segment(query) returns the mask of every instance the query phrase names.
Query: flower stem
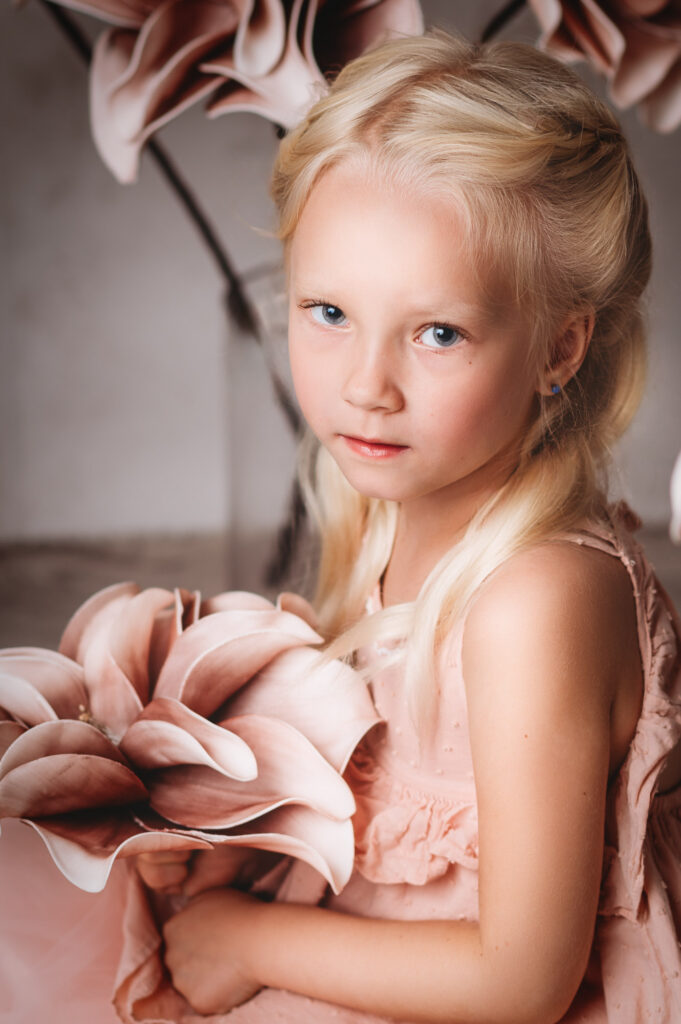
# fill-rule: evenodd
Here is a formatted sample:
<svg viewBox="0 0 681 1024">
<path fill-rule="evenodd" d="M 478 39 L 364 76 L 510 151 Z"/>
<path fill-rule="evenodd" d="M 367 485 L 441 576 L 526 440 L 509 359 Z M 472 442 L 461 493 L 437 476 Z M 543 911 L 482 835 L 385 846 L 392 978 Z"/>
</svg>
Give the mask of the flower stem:
<svg viewBox="0 0 681 1024">
<path fill-rule="evenodd" d="M 221 243 L 214 229 L 165 149 L 155 139 L 147 141 L 146 147 L 171 188 L 175 193 L 212 255 L 227 286 L 227 309 L 237 326 L 255 337 L 258 342 L 262 343 L 255 312 L 244 290 L 240 279 L 225 248 Z M 92 55 L 90 42 L 72 17 L 53 2 L 42 0 L 44 7 L 89 67 Z"/>
<path fill-rule="evenodd" d="M 526 0 L 509 0 L 502 9 L 493 16 L 482 31 L 480 38 L 481 43 L 487 42 L 496 36 L 505 26 L 510 21 L 526 6 Z"/>
</svg>

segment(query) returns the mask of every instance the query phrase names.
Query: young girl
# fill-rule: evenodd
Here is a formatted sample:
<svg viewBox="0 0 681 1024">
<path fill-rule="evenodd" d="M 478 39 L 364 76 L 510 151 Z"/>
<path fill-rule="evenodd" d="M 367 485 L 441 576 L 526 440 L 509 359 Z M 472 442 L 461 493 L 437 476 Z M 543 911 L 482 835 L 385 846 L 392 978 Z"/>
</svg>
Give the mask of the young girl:
<svg viewBox="0 0 681 1024">
<path fill-rule="evenodd" d="M 342 895 L 304 906 L 306 868 L 294 868 L 287 899 L 268 904 L 226 887 L 202 895 L 168 923 L 166 960 L 176 986 L 202 1014 L 229 1013 L 232 1023 L 400 1020 L 442 1022 L 668 1022 L 681 1020 L 681 758 L 681 679 L 672 609 L 630 533 L 633 514 L 606 506 L 603 463 L 637 404 L 644 364 L 641 298 L 651 267 L 646 205 L 616 120 L 570 71 L 530 47 L 504 43 L 478 47 L 438 34 L 392 42 L 350 64 L 304 122 L 283 141 L 273 179 L 290 281 L 290 354 L 296 393 L 316 443 L 308 489 L 323 531 L 318 611 L 333 653 L 357 651 L 385 725 L 372 731 L 347 771 L 357 801 L 355 873 Z M 154 886 L 182 879 L 184 866 L 154 862 L 142 866 Z"/>
</svg>

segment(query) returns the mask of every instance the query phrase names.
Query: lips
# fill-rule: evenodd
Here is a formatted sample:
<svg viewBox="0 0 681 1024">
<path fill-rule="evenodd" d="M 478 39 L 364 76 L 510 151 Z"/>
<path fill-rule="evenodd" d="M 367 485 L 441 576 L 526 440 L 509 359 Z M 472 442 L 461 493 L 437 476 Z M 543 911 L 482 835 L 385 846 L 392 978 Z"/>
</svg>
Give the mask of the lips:
<svg viewBox="0 0 681 1024">
<path fill-rule="evenodd" d="M 355 453 L 373 459 L 386 459 L 394 457 L 407 450 L 407 446 L 387 443 L 379 439 L 368 439 L 346 435 L 341 435 L 347 446 Z"/>
</svg>

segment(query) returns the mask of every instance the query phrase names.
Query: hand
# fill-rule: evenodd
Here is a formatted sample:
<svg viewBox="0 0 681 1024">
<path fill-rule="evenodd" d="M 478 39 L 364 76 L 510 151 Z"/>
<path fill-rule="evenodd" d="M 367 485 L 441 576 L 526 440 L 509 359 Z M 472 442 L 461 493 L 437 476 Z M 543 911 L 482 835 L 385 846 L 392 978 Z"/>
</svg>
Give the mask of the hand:
<svg viewBox="0 0 681 1024">
<path fill-rule="evenodd" d="M 259 915 L 266 913 L 267 907 L 252 897 L 232 889 L 215 889 L 204 893 L 168 921 L 163 930 L 166 945 L 165 962 L 171 974 L 173 984 L 197 1012 L 205 1014 L 225 1012 L 252 997 L 261 987 L 247 962 L 249 949 L 253 948 L 254 928 Z"/>
<path fill-rule="evenodd" d="M 150 888 L 167 894 L 180 892 L 187 898 L 191 898 L 209 889 L 230 885 L 247 886 L 271 867 L 279 856 L 262 851 L 228 845 L 222 845 L 211 850 L 193 851 L 164 851 L 138 855 L 136 861 L 137 869 L 143 881 Z"/>
<path fill-rule="evenodd" d="M 150 888 L 157 891 L 167 893 L 179 893 L 189 874 L 191 860 L 194 850 L 169 850 L 139 854 L 135 861 L 137 870 L 144 883 Z"/>
</svg>

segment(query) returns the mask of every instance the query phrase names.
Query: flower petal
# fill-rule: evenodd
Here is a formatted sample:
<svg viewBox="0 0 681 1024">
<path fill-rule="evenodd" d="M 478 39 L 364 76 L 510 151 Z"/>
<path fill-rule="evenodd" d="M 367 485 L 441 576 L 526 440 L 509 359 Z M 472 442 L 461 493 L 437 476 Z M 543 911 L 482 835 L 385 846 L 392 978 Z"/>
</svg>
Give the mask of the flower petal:
<svg viewBox="0 0 681 1024">
<path fill-rule="evenodd" d="M 0 761 L 14 741 L 26 731 L 26 727 L 17 722 L 3 719 L 0 723 Z"/>
<path fill-rule="evenodd" d="M 329 882 L 335 893 L 339 893 L 350 878 L 354 857 L 354 835 L 351 822 L 347 820 L 339 822 L 325 817 L 305 806 L 291 805 L 278 808 L 266 815 L 225 835 L 210 834 L 215 845 L 231 844 L 256 848 L 293 856 L 311 865 Z"/>
<path fill-rule="evenodd" d="M 8 648 L 0 651 L 0 672 L 20 677 L 36 689 L 48 703 L 59 718 L 77 718 L 81 707 L 87 703 L 88 698 L 82 667 L 70 659 L 53 651 L 39 648 Z"/>
<path fill-rule="evenodd" d="M 294 0 L 291 10 L 285 46 L 280 62 L 266 74 L 258 75 L 239 65 L 231 51 L 200 64 L 200 70 L 222 76 L 230 81 L 230 86 L 219 91 L 207 107 L 208 117 L 214 117 L 229 111 L 251 111 L 266 117 L 285 128 L 292 128 L 309 108 L 324 85 L 324 80 L 312 54 L 312 31 L 319 0 L 310 0 L 301 26 L 302 0 Z"/>
<path fill-rule="evenodd" d="M 163 124 L 216 88 L 218 80 L 202 74 L 197 66 L 199 60 L 222 40 L 233 36 L 238 24 L 238 15 L 232 4 L 219 4 L 205 0 L 168 0 L 155 9 L 136 36 L 123 30 L 112 31 L 102 35 L 94 48 L 91 78 L 91 119 L 95 143 L 104 161 L 120 181 L 129 182 L 135 180 L 139 153 L 146 139 Z"/>
<path fill-rule="evenodd" d="M 188 628 L 176 641 L 160 673 L 154 695 L 177 698 L 206 718 L 274 656 L 287 648 L 308 643 L 319 643 L 322 639 L 304 621 L 287 612 L 248 610 L 219 612 L 201 619 Z"/>
<path fill-rule="evenodd" d="M 365 682 L 355 670 L 340 661 L 322 662 L 318 653 L 301 646 L 279 654 L 221 709 L 221 718 L 236 715 L 268 715 L 291 725 L 304 735 L 333 767 L 342 773 L 353 751 L 366 732 L 381 721 L 376 712 Z"/>
<path fill-rule="evenodd" d="M 19 817 L 42 817 L 81 809 L 134 803 L 146 798 L 147 790 L 134 773 L 124 765 L 106 758 L 83 754 L 68 753 L 43 756 L 40 760 L 8 770 L 0 782 L 0 816 Z M 16 740 L 5 755 L 7 757 L 20 740 Z"/>
<path fill-rule="evenodd" d="M 245 781 L 255 779 L 258 773 L 255 756 L 247 744 L 234 733 L 210 722 L 175 700 L 159 697 L 148 705 L 139 717 L 128 729 L 120 743 L 120 748 L 133 763 L 146 770 L 178 765 L 204 765 L 230 778 Z"/>
<path fill-rule="evenodd" d="M 282 722 L 262 716 L 248 715 L 222 723 L 248 743 L 255 755 L 258 766 L 258 778 L 248 782 L 232 781 L 208 768 L 184 766 L 157 771 L 148 780 L 151 807 L 170 821 L 195 829 L 222 829 L 234 827 L 287 803 L 303 803 L 325 815 L 340 820 L 354 814 L 355 804 L 351 791 L 343 779 L 298 731 Z"/>
<path fill-rule="evenodd" d="M 258 76 L 268 73 L 279 61 L 283 53 L 286 36 L 286 20 L 281 0 L 246 0 L 234 42 L 234 58 L 236 66 L 246 73 Z"/>
<path fill-rule="evenodd" d="M 643 100 L 663 83 L 670 71 L 681 58 L 681 32 L 666 37 L 652 33 L 643 22 L 635 23 L 623 22 L 620 28 L 625 39 L 626 47 L 610 85 L 610 96 L 615 104 L 625 109 Z"/>
<path fill-rule="evenodd" d="M 271 611 L 275 607 L 271 601 L 259 595 L 244 591 L 229 591 L 214 596 L 203 601 L 200 608 L 200 617 L 205 617 L 211 614 L 225 611 L 258 610 Z M 296 612 L 296 609 L 287 607 L 283 610 Z"/>
<path fill-rule="evenodd" d="M 143 709 L 143 705 L 135 689 L 116 663 L 111 653 L 109 645 L 109 636 L 101 631 L 88 645 L 84 660 L 84 675 L 89 697 L 89 709 L 96 720 L 104 725 L 114 739 L 118 740 Z"/>
<path fill-rule="evenodd" d="M 173 594 L 168 590 L 160 588 L 148 588 L 135 596 L 121 610 L 111 627 L 109 637 L 109 646 L 112 657 L 124 675 L 130 682 L 144 704 L 149 700 L 149 664 L 150 650 L 156 616 L 167 606 L 173 602 Z"/>
<path fill-rule="evenodd" d="M 70 882 L 87 892 L 99 892 L 104 888 L 114 862 L 118 856 L 128 856 L 165 850 L 210 849 L 213 844 L 206 838 L 170 829 L 148 830 L 125 811 L 120 811 L 118 817 L 111 811 L 101 815 L 90 812 L 53 819 L 45 818 L 38 821 L 26 820 L 41 837 L 57 867 Z"/>
<path fill-rule="evenodd" d="M 661 84 L 647 96 L 640 106 L 640 111 L 644 122 L 650 127 L 659 132 L 666 133 L 673 131 L 681 126 L 681 60 L 679 60 Z M 678 512 L 676 522 L 676 534 L 672 526 L 672 535 L 678 543 L 681 538 L 681 526 L 678 521 Z"/>
<path fill-rule="evenodd" d="M 41 723 L 24 732 L 21 741 L 17 741 L 0 762 L 0 778 L 19 765 L 28 764 L 47 755 L 64 753 L 85 754 L 108 758 L 126 766 L 126 761 L 116 745 L 93 725 L 82 721 L 62 720 Z"/>
<path fill-rule="evenodd" d="M 33 726 L 41 722 L 46 722 L 57 719 L 56 713 L 48 701 L 33 685 L 22 678 L 0 671 L 0 707 L 15 719 L 29 726 Z"/>
<path fill-rule="evenodd" d="M 66 657 L 82 664 L 82 659 L 87 642 L 87 636 L 93 625 L 98 629 L 100 624 L 94 620 L 101 620 L 102 615 L 109 606 L 115 603 L 119 608 L 121 603 L 139 593 L 139 588 L 135 583 L 127 582 L 113 585 L 97 592 L 79 607 L 70 619 L 62 636 L 59 648 L 59 652 Z"/>
<path fill-rule="evenodd" d="M 131 27 L 138 27 L 142 25 L 145 19 L 157 4 L 158 0 L 105 0 L 59 0 L 60 5 L 89 14 L 115 24 Z"/>
</svg>

